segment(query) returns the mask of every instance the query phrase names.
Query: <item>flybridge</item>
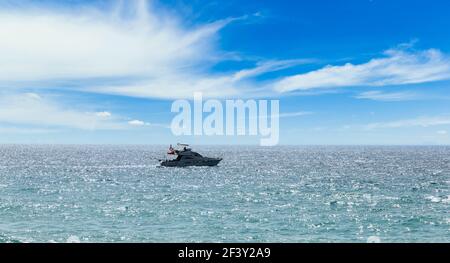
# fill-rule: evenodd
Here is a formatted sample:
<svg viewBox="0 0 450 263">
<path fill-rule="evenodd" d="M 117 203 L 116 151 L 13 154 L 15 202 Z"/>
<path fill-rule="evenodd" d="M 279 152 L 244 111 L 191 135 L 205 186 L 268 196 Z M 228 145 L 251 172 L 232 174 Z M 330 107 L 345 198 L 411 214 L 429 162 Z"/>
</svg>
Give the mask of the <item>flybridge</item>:
<svg viewBox="0 0 450 263">
<path fill-rule="evenodd" d="M 263 146 L 273 146 L 278 144 L 279 140 L 279 100 L 270 100 L 270 116 L 269 113 L 269 104 L 267 100 L 225 100 L 225 108 L 221 101 L 212 99 L 203 102 L 202 93 L 194 93 L 193 111 L 189 100 L 177 100 L 172 105 L 171 111 L 179 113 L 174 118 L 171 125 L 172 133 L 177 136 L 185 135 L 206 136 L 261 136 L 260 143 Z M 206 118 L 203 117 L 206 112 Z"/>
</svg>

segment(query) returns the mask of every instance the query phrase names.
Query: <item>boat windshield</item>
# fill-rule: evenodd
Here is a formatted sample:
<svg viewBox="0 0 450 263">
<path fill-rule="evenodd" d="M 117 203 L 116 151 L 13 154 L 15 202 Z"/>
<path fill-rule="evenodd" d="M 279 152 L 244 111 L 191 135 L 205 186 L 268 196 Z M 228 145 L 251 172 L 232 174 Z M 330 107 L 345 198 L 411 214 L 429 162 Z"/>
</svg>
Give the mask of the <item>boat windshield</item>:
<svg viewBox="0 0 450 263">
<path fill-rule="evenodd" d="M 197 153 L 193 153 L 194 156 L 199 157 L 203 157 L 201 154 Z"/>
</svg>

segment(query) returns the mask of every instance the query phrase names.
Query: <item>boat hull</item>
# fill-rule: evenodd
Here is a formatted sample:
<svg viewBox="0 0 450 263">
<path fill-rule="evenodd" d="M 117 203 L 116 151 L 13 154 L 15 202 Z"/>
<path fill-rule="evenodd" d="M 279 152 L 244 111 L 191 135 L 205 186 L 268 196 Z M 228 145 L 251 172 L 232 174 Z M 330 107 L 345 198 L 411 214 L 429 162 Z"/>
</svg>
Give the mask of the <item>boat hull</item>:
<svg viewBox="0 0 450 263">
<path fill-rule="evenodd" d="M 200 160 L 191 160 L 181 161 L 171 160 L 161 161 L 161 166 L 166 167 L 185 167 L 194 166 L 201 167 L 208 166 L 210 167 L 217 166 L 222 160 L 223 159 L 209 158 L 208 159 Z"/>
</svg>

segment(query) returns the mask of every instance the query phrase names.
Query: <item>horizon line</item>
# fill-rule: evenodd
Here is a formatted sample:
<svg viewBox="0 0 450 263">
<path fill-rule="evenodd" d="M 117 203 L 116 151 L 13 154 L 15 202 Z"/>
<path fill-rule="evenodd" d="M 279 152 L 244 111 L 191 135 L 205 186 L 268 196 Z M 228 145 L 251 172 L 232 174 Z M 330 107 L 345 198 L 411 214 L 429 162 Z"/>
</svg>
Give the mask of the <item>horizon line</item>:
<svg viewBox="0 0 450 263">
<path fill-rule="evenodd" d="M 416 147 L 421 146 L 425 147 L 436 146 L 450 147 L 450 144 L 280 144 L 273 146 L 262 146 L 258 144 L 189 144 L 187 145 L 202 146 L 248 146 L 266 148 L 274 148 L 282 146 L 314 146 L 318 147 L 335 146 L 341 147 L 362 146 L 370 146 L 377 147 L 375 146 L 390 147 Z M 40 146 L 166 146 L 171 144 L 157 144 L 143 143 L 139 144 L 133 143 L 1 143 L 0 141 L 0 146 L 29 146 L 33 145 Z"/>
</svg>

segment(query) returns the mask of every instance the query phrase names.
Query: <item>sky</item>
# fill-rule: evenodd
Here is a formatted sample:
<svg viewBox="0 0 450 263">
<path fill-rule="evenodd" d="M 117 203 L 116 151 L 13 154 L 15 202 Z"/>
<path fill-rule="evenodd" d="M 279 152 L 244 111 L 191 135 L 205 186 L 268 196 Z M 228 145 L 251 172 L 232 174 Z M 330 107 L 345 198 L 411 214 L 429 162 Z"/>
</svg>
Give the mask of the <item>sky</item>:
<svg viewBox="0 0 450 263">
<path fill-rule="evenodd" d="M 325 1 L 224 1 L 66 0 L 0 0 L 0 143 L 77 144 L 167 144 L 181 142 L 196 144 L 258 144 L 259 136 L 194 136 L 174 137 L 169 126 L 176 113 L 169 111 L 175 99 L 192 99 L 194 92 L 202 92 L 205 99 L 275 99 L 280 101 L 280 144 L 309 145 L 450 145 L 450 4 L 446 1 L 361 0 Z"/>
</svg>

